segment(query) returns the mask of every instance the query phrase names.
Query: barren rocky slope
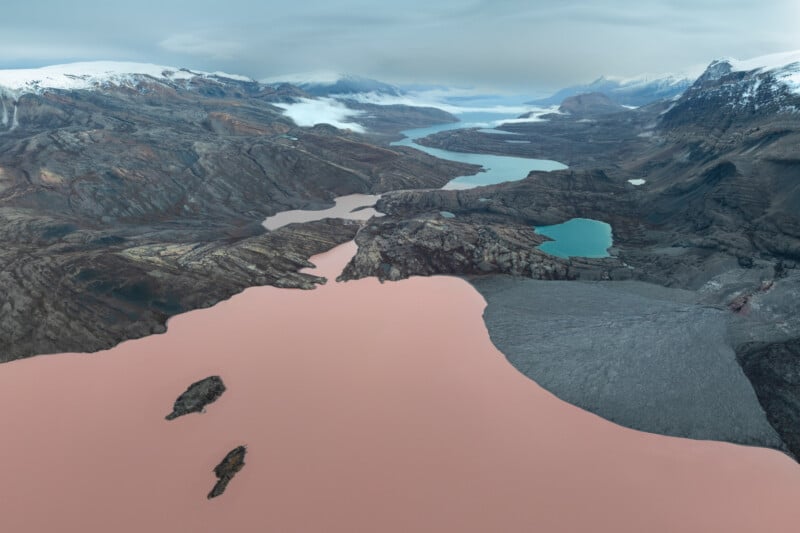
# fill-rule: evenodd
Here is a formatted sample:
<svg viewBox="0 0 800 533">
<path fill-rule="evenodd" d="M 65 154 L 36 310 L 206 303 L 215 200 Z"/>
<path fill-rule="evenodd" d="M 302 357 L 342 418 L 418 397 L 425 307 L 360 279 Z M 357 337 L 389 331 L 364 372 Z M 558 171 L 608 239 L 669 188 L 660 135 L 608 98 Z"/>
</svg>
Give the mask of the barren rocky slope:
<svg viewBox="0 0 800 533">
<path fill-rule="evenodd" d="M 332 221 L 293 226 L 267 233 L 259 223 L 267 216 L 286 209 L 328 207 L 336 196 L 354 193 L 375 193 L 402 188 L 439 187 L 454 176 L 474 171 L 472 167 L 442 161 L 409 149 L 389 149 L 371 144 L 366 137 L 327 126 L 299 129 L 272 104 L 304 94 L 291 86 L 267 87 L 253 82 L 205 76 L 165 77 L 127 76 L 124 82 L 84 89 L 48 89 L 18 92 L 0 90 L 6 121 L 0 132 L 0 289 L 0 361 L 44 353 L 67 351 L 94 351 L 127 339 L 162 331 L 168 316 L 222 300 L 250 285 L 265 284 L 309 289 L 322 280 L 296 272 L 308 265 L 307 258 L 352 238 L 358 226 Z M 425 110 L 414 113 L 414 126 L 421 120 Z M 399 124 L 394 111 L 388 123 Z M 439 112 L 431 120 L 442 120 Z"/>
</svg>

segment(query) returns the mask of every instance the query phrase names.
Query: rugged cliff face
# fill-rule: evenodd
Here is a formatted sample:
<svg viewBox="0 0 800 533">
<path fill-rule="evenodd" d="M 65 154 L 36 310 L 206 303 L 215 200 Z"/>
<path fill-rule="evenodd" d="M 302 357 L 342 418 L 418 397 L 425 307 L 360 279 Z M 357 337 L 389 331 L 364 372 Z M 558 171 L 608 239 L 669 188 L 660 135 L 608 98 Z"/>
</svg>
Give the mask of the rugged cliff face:
<svg viewBox="0 0 800 533">
<path fill-rule="evenodd" d="M 737 70 L 728 62 L 715 62 L 660 120 L 658 132 L 662 145 L 634 168 L 653 181 L 653 193 L 648 200 L 651 220 L 687 229 L 742 254 L 768 254 L 793 260 L 800 259 L 800 161 L 797 150 L 800 145 L 800 92 L 784 79 L 791 66 L 774 69 Z"/>
<path fill-rule="evenodd" d="M 352 238 L 358 227 L 340 222 L 321 222 L 266 232 L 259 223 L 267 216 L 286 209 L 328 207 L 336 195 L 441 186 L 453 177 L 472 171 L 472 167 L 445 162 L 409 149 L 392 150 L 371 144 L 367 137 L 328 126 L 298 128 L 272 104 L 305 94 L 290 86 L 267 87 L 251 81 L 185 73 L 57 79 L 67 88 L 44 87 L 38 82 L 3 91 L 0 100 L 6 124 L 0 126 L 0 242 L 0 361 L 41 353 L 97 350 L 131 338 L 161 331 L 168 316 L 213 304 L 251 285 L 264 284 L 311 289 L 321 279 L 296 273 L 308 264 L 307 258 Z M 389 121 L 400 127 L 396 115 Z"/>
</svg>

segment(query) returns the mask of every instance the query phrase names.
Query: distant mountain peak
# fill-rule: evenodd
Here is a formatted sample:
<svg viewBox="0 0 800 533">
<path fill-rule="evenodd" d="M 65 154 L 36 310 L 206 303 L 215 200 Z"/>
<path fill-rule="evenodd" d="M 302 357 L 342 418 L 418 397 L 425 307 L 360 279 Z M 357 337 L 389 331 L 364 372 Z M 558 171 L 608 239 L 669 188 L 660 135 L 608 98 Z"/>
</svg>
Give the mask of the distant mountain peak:
<svg viewBox="0 0 800 533">
<path fill-rule="evenodd" d="M 771 81 L 786 88 L 791 94 L 800 95 L 800 50 L 766 55 L 746 60 L 727 58 L 718 59 L 711 62 L 704 73 L 697 80 L 699 84 L 719 80 L 732 73 L 747 73 L 746 79 L 758 78 L 764 81 Z"/>
<path fill-rule="evenodd" d="M 313 96 L 335 96 L 365 93 L 374 93 L 398 96 L 403 94 L 402 90 L 397 86 L 363 76 L 326 71 L 321 72 L 299 73 L 283 75 L 261 80 L 261 82 L 270 85 L 274 85 L 282 83 L 289 83 L 302 89 Z"/>
<path fill-rule="evenodd" d="M 680 94 L 690 86 L 693 80 L 683 76 L 674 74 L 648 74 L 630 78 L 602 75 L 589 84 L 572 86 L 561 90 L 550 97 L 529 103 L 537 105 L 560 105 L 564 99 L 583 93 L 604 93 L 615 103 L 623 105 L 640 106 L 661 99 L 672 98 Z"/>
<path fill-rule="evenodd" d="M 730 62 L 724 59 L 713 61 L 698 79 L 697 82 L 702 83 L 713 80 L 717 80 L 731 73 L 733 69 Z"/>
<path fill-rule="evenodd" d="M 712 61 L 700 77 L 663 116 L 662 123 L 668 128 L 682 127 L 687 124 L 702 123 L 702 127 L 726 131 L 735 123 L 742 129 L 768 120 L 773 124 L 781 120 L 795 121 L 800 109 L 800 52 L 789 52 L 742 60 L 723 58 Z"/>
</svg>

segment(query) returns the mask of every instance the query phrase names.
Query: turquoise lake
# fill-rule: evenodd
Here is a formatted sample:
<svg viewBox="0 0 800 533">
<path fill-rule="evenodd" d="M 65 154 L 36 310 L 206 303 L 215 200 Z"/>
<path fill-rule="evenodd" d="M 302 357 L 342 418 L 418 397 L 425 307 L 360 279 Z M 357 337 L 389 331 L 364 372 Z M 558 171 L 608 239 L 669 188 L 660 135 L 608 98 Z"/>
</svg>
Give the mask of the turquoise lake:
<svg viewBox="0 0 800 533">
<path fill-rule="evenodd" d="M 416 143 L 415 140 L 443 131 L 467 128 L 479 128 L 481 132 L 502 134 L 507 132 L 492 129 L 493 124 L 502 119 L 516 118 L 513 114 L 486 112 L 458 112 L 459 122 L 435 125 L 430 127 L 407 130 L 402 132 L 407 137 L 391 145 L 409 146 L 439 158 L 473 164 L 481 165 L 485 170 L 473 176 L 463 176 L 453 179 L 443 189 L 468 189 L 474 187 L 524 179 L 531 170 L 548 171 L 564 169 L 568 167 L 556 161 L 482 154 L 457 152 L 427 147 Z M 561 224 L 535 228 L 536 232 L 555 240 L 540 244 L 539 249 L 554 256 L 600 258 L 609 256 L 607 249 L 612 246 L 612 230 L 609 224 L 596 220 L 577 218 Z M 453 213 L 442 211 L 441 216 L 445 218 L 455 217 Z"/>
<path fill-rule="evenodd" d="M 458 114 L 460 122 L 436 125 L 429 127 L 406 130 L 402 132 L 407 138 L 391 144 L 398 146 L 409 146 L 439 158 L 466 163 L 481 165 L 485 170 L 474 175 L 457 177 L 445 185 L 444 189 L 468 189 L 474 187 L 524 179 L 532 170 L 547 171 L 566 169 L 566 165 L 556 161 L 504 156 L 457 152 L 428 147 L 415 143 L 416 140 L 438 132 L 472 127 L 486 129 L 495 121 L 512 118 L 516 115 L 505 113 L 479 112 L 466 112 Z"/>
<path fill-rule="evenodd" d="M 557 225 L 536 227 L 534 231 L 555 240 L 546 242 L 539 246 L 539 249 L 549 254 L 560 257 L 576 257 L 601 258 L 609 256 L 607 249 L 612 246 L 612 230 L 610 225 L 604 222 L 589 219 L 577 218 Z"/>
</svg>

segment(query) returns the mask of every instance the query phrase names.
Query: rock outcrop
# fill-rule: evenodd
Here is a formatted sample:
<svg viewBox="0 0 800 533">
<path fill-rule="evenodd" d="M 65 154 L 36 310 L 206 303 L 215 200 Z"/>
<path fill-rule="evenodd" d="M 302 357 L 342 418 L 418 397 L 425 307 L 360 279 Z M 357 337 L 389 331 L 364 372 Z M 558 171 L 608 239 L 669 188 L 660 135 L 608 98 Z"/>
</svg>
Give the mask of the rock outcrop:
<svg viewBox="0 0 800 533">
<path fill-rule="evenodd" d="M 230 451 L 214 469 L 214 472 L 218 480 L 208 495 L 208 500 L 222 495 L 225 491 L 229 483 L 233 478 L 245 465 L 244 459 L 247 452 L 246 446 L 240 446 Z"/>
<path fill-rule="evenodd" d="M 656 342 L 637 348 L 622 346 L 614 353 L 582 351 L 572 345 L 558 345 L 555 362 L 538 353 L 545 331 L 526 345 L 504 319 L 487 311 L 490 332 L 520 370 L 578 405 L 630 426 L 677 435 L 709 437 L 768 446 L 799 454 L 800 392 L 796 380 L 798 277 L 793 268 L 800 259 L 800 162 L 796 149 L 800 144 L 800 92 L 792 83 L 798 64 L 776 69 L 739 69 L 717 61 L 678 99 L 606 114 L 552 114 L 537 122 L 523 122 L 501 126 L 527 143 L 513 143 L 475 129 L 442 132 L 419 142 L 449 150 L 557 159 L 572 166 L 569 171 L 533 172 L 525 180 L 466 191 L 413 191 L 384 194 L 378 209 L 387 214 L 358 235 L 359 252 L 344 272 L 346 279 L 367 276 L 394 279 L 420 274 L 511 274 L 520 278 L 637 280 L 693 291 L 694 304 L 679 317 L 695 315 L 696 320 L 677 326 L 654 316 L 649 322 L 667 339 L 705 322 L 710 329 L 692 330 L 699 344 L 711 342 L 701 357 L 675 358 L 683 370 L 667 379 L 674 387 L 661 390 L 660 398 L 623 398 L 623 388 L 641 386 L 634 374 L 626 386 L 621 372 L 648 363 L 640 373 L 649 377 L 675 370 L 669 357 L 657 361 L 654 354 L 667 354 L 672 348 Z M 610 259 L 579 263 L 535 255 L 531 226 L 556 224 L 578 216 L 610 222 L 615 240 Z M 621 343 L 627 333 L 625 312 L 615 319 L 603 310 L 603 332 L 619 330 L 606 344 Z M 705 394 L 699 360 L 716 367 L 713 387 L 720 394 Z M 568 356 L 586 359 L 566 378 L 562 370 Z M 627 183 L 633 178 L 646 180 L 639 188 Z M 518 279 L 507 283 L 521 287 L 532 281 Z M 603 385 L 607 382 L 620 382 L 620 391 Z M 452 213 L 455 218 L 443 220 L 440 211 Z M 685 356 L 695 348 L 676 348 Z M 519 312 L 520 303 L 506 314 Z"/>
<path fill-rule="evenodd" d="M 205 412 L 205 407 L 209 404 L 214 402 L 225 392 L 226 388 L 222 380 L 219 376 L 211 376 L 192 384 L 175 401 L 172 412 L 166 416 L 166 420 L 171 420 L 184 415 L 196 412 Z"/>
<path fill-rule="evenodd" d="M 800 337 L 781 342 L 773 343 L 751 343 L 743 345 L 737 350 L 737 357 L 745 373 L 752 384 L 759 399 L 764 408 L 771 423 L 796 458 L 800 458 Z"/>
<path fill-rule="evenodd" d="M 360 248 L 341 276 L 346 279 L 374 276 L 384 279 L 399 279 L 415 275 L 450 274 L 484 274 L 499 273 L 538 279 L 630 279 L 636 272 L 615 257 L 606 259 L 558 258 L 536 249 L 547 238 L 534 232 L 534 226 L 554 224 L 576 217 L 597 218 L 610 222 L 615 229 L 616 247 L 640 242 L 642 238 L 634 191 L 613 182 L 603 172 L 534 172 L 527 180 L 463 191 L 404 191 L 384 195 L 376 207 L 387 216 L 371 221 L 355 238 Z M 453 214 L 452 218 L 442 217 L 441 210 Z"/>
</svg>

